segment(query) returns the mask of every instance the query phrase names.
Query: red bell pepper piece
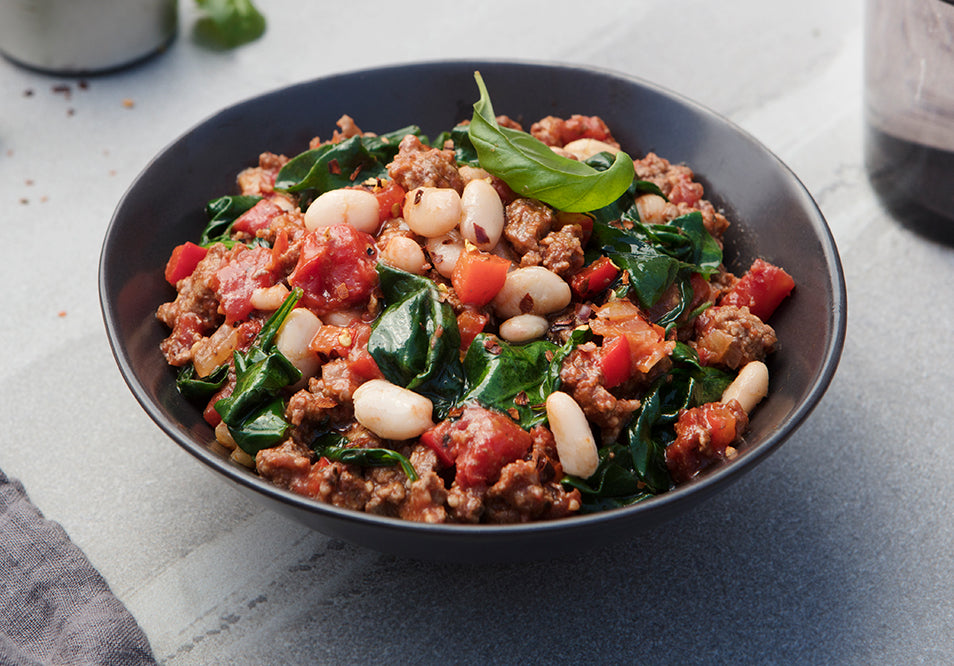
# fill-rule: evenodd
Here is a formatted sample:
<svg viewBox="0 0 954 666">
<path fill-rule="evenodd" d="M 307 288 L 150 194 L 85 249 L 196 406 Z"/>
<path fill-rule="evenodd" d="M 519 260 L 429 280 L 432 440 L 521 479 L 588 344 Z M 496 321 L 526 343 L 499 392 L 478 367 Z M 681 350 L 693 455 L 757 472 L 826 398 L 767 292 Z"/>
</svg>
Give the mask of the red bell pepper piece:
<svg viewBox="0 0 954 666">
<path fill-rule="evenodd" d="M 629 339 L 625 334 L 606 341 L 602 345 L 600 357 L 600 365 L 605 388 L 611 388 L 625 382 L 632 374 L 632 365 Z"/>
<path fill-rule="evenodd" d="M 607 256 L 603 256 L 598 259 L 578 272 L 571 280 L 571 287 L 575 295 L 580 299 L 586 300 L 591 299 L 600 293 L 612 284 L 620 274 L 620 270 Z"/>
<path fill-rule="evenodd" d="M 191 275 L 200 261 L 206 256 L 208 249 L 191 242 L 187 242 L 175 247 L 165 268 L 165 279 L 174 286 L 180 280 Z"/>
<path fill-rule="evenodd" d="M 476 251 L 464 251 L 460 255 L 454 268 L 451 279 L 455 291 L 463 303 L 478 306 L 483 306 L 490 302 L 503 287 L 511 262 L 501 257 L 487 253 Z"/>
</svg>

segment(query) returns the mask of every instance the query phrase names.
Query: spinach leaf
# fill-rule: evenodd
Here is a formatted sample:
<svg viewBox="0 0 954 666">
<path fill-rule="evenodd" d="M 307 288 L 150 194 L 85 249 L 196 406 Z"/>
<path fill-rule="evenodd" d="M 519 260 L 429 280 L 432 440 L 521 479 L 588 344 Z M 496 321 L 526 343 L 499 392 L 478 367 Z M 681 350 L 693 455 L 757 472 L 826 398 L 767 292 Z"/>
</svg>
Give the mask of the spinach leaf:
<svg viewBox="0 0 954 666">
<path fill-rule="evenodd" d="M 282 166 L 276 178 L 275 189 L 293 192 L 313 190 L 318 194 L 334 189 L 351 186 L 368 178 L 383 178 L 387 176 L 386 166 L 397 153 L 401 139 L 408 134 L 421 135 L 420 127 L 409 126 L 383 135 L 375 136 L 355 136 L 337 143 L 327 143 L 297 155 Z"/>
<path fill-rule="evenodd" d="M 639 410 L 628 426 L 621 442 L 600 449 L 600 461 L 596 472 L 586 480 L 568 476 L 562 480 L 563 486 L 580 489 L 585 512 L 630 505 L 671 488 L 671 479 L 665 464 L 665 450 L 675 439 L 674 427 L 681 410 L 719 400 L 725 388 L 733 379 L 732 375 L 717 369 L 701 365 L 694 349 L 679 341 L 671 356 L 675 366 L 669 375 L 661 377 L 650 387 Z"/>
<path fill-rule="evenodd" d="M 547 146 L 528 133 L 498 126 L 488 92 L 478 71 L 475 75 L 481 98 L 474 105 L 474 112 L 469 128 L 469 136 L 483 168 L 505 181 L 518 195 L 538 199 L 560 210 L 571 212 L 585 212 L 595 210 L 615 201 L 633 183 L 634 171 L 632 159 L 623 152 L 618 152 L 611 168 L 600 171 L 582 162 L 559 156 Z"/>
<path fill-rule="evenodd" d="M 195 30 L 200 40 L 221 48 L 232 48 L 255 40 L 265 32 L 266 20 L 250 0 L 196 0 L 196 5 L 207 14 L 196 23 Z"/>
<path fill-rule="evenodd" d="M 687 282 L 694 271 L 707 277 L 717 270 L 722 260 L 722 250 L 703 225 L 701 214 L 694 212 L 676 219 L 665 225 L 644 225 L 627 212 L 622 218 L 633 225 L 631 229 L 622 229 L 598 219 L 594 222 L 592 245 L 599 249 L 629 274 L 629 291 L 635 293 L 641 305 L 651 308 L 676 280 Z M 678 317 L 689 302 L 682 300 Z M 691 294 L 683 289 L 683 296 L 689 295 L 691 301 Z"/>
<path fill-rule="evenodd" d="M 547 390 L 547 379 L 553 356 L 560 348 L 551 342 L 540 340 L 520 345 L 511 344 L 492 335 L 482 333 L 477 336 L 468 349 L 463 362 L 467 390 L 460 402 L 475 401 L 486 407 L 510 413 L 515 409 L 520 417 L 516 419 L 522 428 L 527 429 L 544 422 L 546 418 L 544 403 L 551 390 Z"/>
<path fill-rule="evenodd" d="M 318 436 L 313 443 L 312 448 L 318 455 L 326 458 L 331 461 L 336 461 L 361 467 L 379 467 L 400 466 L 405 475 L 412 481 L 416 481 L 419 477 L 409 460 L 401 454 L 393 450 L 384 448 L 364 448 L 347 446 L 348 440 L 338 432 L 329 431 Z"/>
<path fill-rule="evenodd" d="M 299 380 L 302 374 L 273 344 L 279 329 L 302 295 L 301 288 L 295 288 L 261 329 L 247 352 L 233 352 L 233 358 L 236 376 L 236 385 L 231 395 L 216 402 L 214 407 L 228 427 L 230 433 L 240 448 L 250 455 L 281 442 L 290 426 L 284 418 L 284 402 L 279 393 L 281 389 Z"/>
<path fill-rule="evenodd" d="M 206 377 L 197 377 L 193 364 L 189 363 L 181 368 L 177 375 L 176 384 L 179 393 L 189 400 L 198 402 L 207 401 L 224 385 L 228 377 L 228 363 L 222 364 Z"/>
<path fill-rule="evenodd" d="M 206 247 L 221 241 L 230 247 L 236 243 L 230 237 L 232 226 L 236 219 L 256 205 L 263 198 L 259 196 L 237 195 L 233 196 L 223 196 L 208 202 L 205 210 L 210 219 L 199 240 L 199 244 Z"/>
<path fill-rule="evenodd" d="M 581 494 L 583 514 L 631 505 L 652 497 L 655 493 L 649 491 L 635 472 L 630 450 L 627 446 L 615 444 L 610 446 L 602 447 L 599 451 L 599 464 L 595 473 L 586 480 L 567 475 L 561 482 L 566 487 L 578 489 Z"/>
<path fill-rule="evenodd" d="M 450 131 L 448 138 L 453 142 L 455 153 L 455 158 L 458 163 L 479 168 L 480 164 L 477 152 L 471 140 L 469 124 L 459 124 Z M 439 148 L 442 144 L 437 145 Z"/>
<path fill-rule="evenodd" d="M 437 417 L 442 418 L 457 402 L 463 390 L 464 377 L 460 356 L 460 336 L 455 316 L 450 306 L 440 300 L 437 288 L 431 280 L 378 263 L 377 269 L 386 307 L 373 325 L 368 344 L 369 352 L 386 378 L 391 382 L 414 391 L 432 400 Z"/>
</svg>

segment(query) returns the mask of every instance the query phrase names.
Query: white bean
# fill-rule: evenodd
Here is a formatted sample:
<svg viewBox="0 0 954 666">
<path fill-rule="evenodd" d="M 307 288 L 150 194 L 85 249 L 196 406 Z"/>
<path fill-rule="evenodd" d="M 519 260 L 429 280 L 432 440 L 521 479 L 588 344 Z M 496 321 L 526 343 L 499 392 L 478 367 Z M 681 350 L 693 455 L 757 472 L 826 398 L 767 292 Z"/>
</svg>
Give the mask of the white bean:
<svg viewBox="0 0 954 666">
<path fill-rule="evenodd" d="M 250 303 L 256 309 L 264 311 L 273 311 L 278 309 L 283 303 L 289 292 L 288 288 L 281 282 L 270 287 L 259 287 L 254 289 L 250 297 Z"/>
<path fill-rule="evenodd" d="M 420 436 L 424 431 L 433 426 L 432 416 L 433 406 L 429 399 L 419 394 L 381 379 L 373 379 L 360 385 L 353 393 L 355 420 L 381 438 L 396 440 L 405 440 Z"/>
<path fill-rule="evenodd" d="M 733 399 L 737 400 L 746 413 L 750 413 L 754 408 L 768 393 L 769 375 L 767 367 L 762 361 L 751 361 L 743 367 L 735 379 L 725 390 L 722 396 L 721 403 L 727 403 Z"/>
<path fill-rule="evenodd" d="M 403 208 L 403 216 L 410 229 L 419 235 L 429 238 L 440 236 L 447 233 L 458 225 L 461 215 L 461 198 L 457 191 L 451 188 L 420 187 L 410 191 L 406 194 Z"/>
<path fill-rule="evenodd" d="M 563 150 L 574 156 L 581 161 L 585 160 L 601 152 L 608 152 L 614 155 L 619 152 L 619 148 L 598 140 L 590 138 L 582 138 L 569 142 L 563 146 Z"/>
<path fill-rule="evenodd" d="M 419 275 L 424 274 L 427 260 L 420 245 L 412 239 L 405 236 L 396 236 L 389 240 L 379 258 L 389 265 L 402 270 Z"/>
<path fill-rule="evenodd" d="M 497 192 L 490 183 L 484 180 L 472 180 L 465 186 L 461 200 L 462 215 L 460 221 L 460 231 L 463 237 L 482 250 L 489 251 L 496 246 L 503 230 L 504 222 L 504 207 Z"/>
<path fill-rule="evenodd" d="M 495 311 L 501 318 L 508 318 L 521 314 L 545 315 L 560 310 L 569 304 L 572 296 L 569 285 L 558 275 L 541 266 L 532 266 L 514 270 L 508 273 L 505 284 L 492 302 Z"/>
<path fill-rule="evenodd" d="M 441 275 L 447 278 L 451 277 L 460 254 L 464 249 L 464 241 L 458 231 L 452 230 L 446 234 L 432 238 L 428 238 L 425 245 L 432 264 Z"/>
<path fill-rule="evenodd" d="M 635 203 L 641 221 L 648 224 L 658 224 L 666 222 L 669 203 L 662 197 L 656 194 L 644 194 L 636 198 Z"/>
<path fill-rule="evenodd" d="M 508 318 L 499 325 L 499 333 L 500 337 L 510 342 L 519 343 L 541 338 L 545 335 L 549 328 L 549 323 L 546 318 L 532 314 L 523 314 Z"/>
<path fill-rule="evenodd" d="M 599 462 L 597 446 L 588 422 L 582 409 L 576 401 L 566 393 L 558 391 L 550 394 L 546 401 L 546 409 L 550 427 L 553 434 L 560 462 L 565 472 L 584 479 L 590 477 L 597 469 Z"/>
<path fill-rule="evenodd" d="M 358 230 L 371 234 L 375 233 L 380 223 L 380 209 L 377 198 L 367 190 L 355 189 L 336 189 L 321 194 L 308 208 L 304 217 L 305 227 L 310 231 L 323 227 L 333 226 L 339 224 L 347 224 Z"/>
<path fill-rule="evenodd" d="M 322 325 L 321 320 L 308 309 L 300 307 L 292 310 L 288 315 L 276 335 L 275 344 L 279 351 L 297 368 L 301 371 L 304 377 L 308 377 L 316 373 L 320 365 L 320 361 L 316 353 L 309 349 L 309 344 Z"/>
<path fill-rule="evenodd" d="M 458 170 L 462 180 L 464 181 L 465 185 L 471 181 L 480 179 L 481 180 L 490 179 L 491 175 L 485 169 L 466 165 L 461 165 Z"/>
</svg>

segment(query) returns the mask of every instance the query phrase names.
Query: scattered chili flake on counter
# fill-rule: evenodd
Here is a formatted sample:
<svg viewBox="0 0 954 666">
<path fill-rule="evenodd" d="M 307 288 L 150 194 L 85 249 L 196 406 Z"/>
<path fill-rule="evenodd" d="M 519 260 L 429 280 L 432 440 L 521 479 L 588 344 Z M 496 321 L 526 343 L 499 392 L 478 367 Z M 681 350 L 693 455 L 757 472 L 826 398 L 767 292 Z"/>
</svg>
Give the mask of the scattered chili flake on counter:
<svg viewBox="0 0 954 666">
<path fill-rule="evenodd" d="M 173 249 L 164 274 L 175 294 L 156 313 L 171 332 L 160 346 L 184 398 L 194 401 L 232 457 L 281 488 L 341 507 L 420 522 L 513 523 L 550 519 L 634 504 L 688 482 L 712 465 L 725 464 L 743 449 L 749 413 L 767 392 L 766 357 L 776 349 L 776 334 L 766 320 L 788 297 L 795 283 L 785 271 L 761 259 L 739 277 L 723 265 L 722 238 L 730 222 L 709 201 L 691 169 L 651 153 L 634 160 L 623 151 L 605 122 L 597 116 L 544 117 L 525 130 L 517 121 L 495 114 L 482 79 L 476 75 L 480 95 L 472 117 L 431 139 L 413 125 L 380 135 L 362 131 L 351 117 L 342 116 L 330 141 L 314 139 L 293 158 L 268 153 L 237 175 L 237 190 L 207 203 L 208 224 Z"/>
</svg>

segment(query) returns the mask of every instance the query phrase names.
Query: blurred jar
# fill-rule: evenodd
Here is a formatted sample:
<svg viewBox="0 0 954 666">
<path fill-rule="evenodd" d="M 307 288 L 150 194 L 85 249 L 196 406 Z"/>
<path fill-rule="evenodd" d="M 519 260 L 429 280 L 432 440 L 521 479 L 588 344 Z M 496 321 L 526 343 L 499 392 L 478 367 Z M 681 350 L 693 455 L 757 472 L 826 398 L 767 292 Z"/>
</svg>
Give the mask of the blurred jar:
<svg viewBox="0 0 954 666">
<path fill-rule="evenodd" d="M 867 0 L 865 34 L 865 101 L 866 129 L 865 156 L 869 178 L 886 207 L 904 223 L 937 240 L 954 243 L 954 0 Z"/>
<path fill-rule="evenodd" d="M 34 69 L 56 74 L 86 74 L 102 72 L 129 65 L 164 49 L 176 35 L 178 19 L 177 0 L 0 0 L 0 51 L 12 61 Z"/>
</svg>

